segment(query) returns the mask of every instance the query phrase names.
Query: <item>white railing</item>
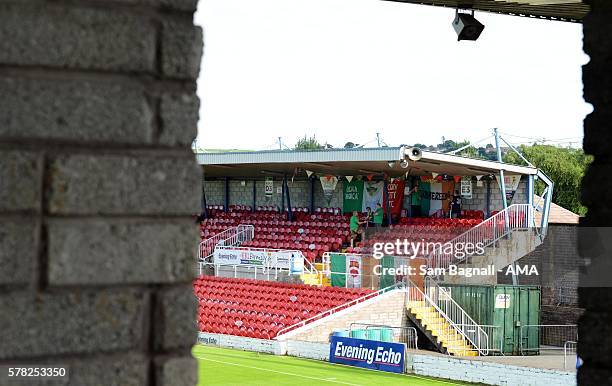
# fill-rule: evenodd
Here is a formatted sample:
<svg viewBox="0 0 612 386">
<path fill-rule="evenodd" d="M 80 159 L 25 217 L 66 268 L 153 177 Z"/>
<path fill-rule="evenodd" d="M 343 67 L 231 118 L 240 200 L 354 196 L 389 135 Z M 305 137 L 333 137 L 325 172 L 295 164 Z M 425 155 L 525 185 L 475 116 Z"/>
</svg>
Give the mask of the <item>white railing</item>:
<svg viewBox="0 0 612 386">
<path fill-rule="evenodd" d="M 207 239 L 200 242 L 198 249 L 198 260 L 203 261 L 210 257 L 213 253 L 216 246 L 218 245 L 231 246 L 240 244 L 247 241 L 251 241 L 254 237 L 254 225 L 241 224 L 240 225 L 227 229 Z"/>
<path fill-rule="evenodd" d="M 278 331 L 276 338 L 277 340 L 280 336 L 298 328 L 305 326 L 305 325 L 315 321 L 331 315 L 337 312 L 362 302 L 380 295 L 386 292 L 396 289 L 404 288 L 405 284 L 401 282 L 392 286 L 367 294 L 363 296 L 320 313 L 309 318 L 301 321 L 297 323 L 286 327 Z"/>
<path fill-rule="evenodd" d="M 577 342 L 575 341 L 567 341 L 564 345 L 564 369 L 567 369 L 567 365 L 568 357 L 573 358 L 574 363 L 572 367 L 576 369 L 577 363 Z"/>
<path fill-rule="evenodd" d="M 487 351 L 487 355 L 493 354 L 498 355 L 503 355 L 503 331 L 501 326 L 491 325 L 477 325 L 487 334 L 482 336 L 483 340 L 485 337 L 488 339 L 485 346 Z M 463 329 L 468 332 L 466 333 L 473 334 L 477 333 L 477 329 L 472 325 L 468 324 L 469 325 L 456 325 L 461 329 Z M 466 351 L 465 347 L 455 347 L 451 345 L 447 348 L 458 350 Z M 467 351 L 471 351 L 475 352 L 479 354 L 479 350 L 475 348 Z"/>
<path fill-rule="evenodd" d="M 430 278 L 426 278 L 424 287 L 424 291 L 407 278 L 408 290 L 406 300 L 409 307 L 415 301 L 422 302 L 428 307 L 433 307 L 437 312 L 447 323 L 447 330 L 443 332 L 449 335 L 455 332 L 462 336 L 474 349 L 480 355 L 488 355 L 490 351 L 490 340 L 488 335 L 484 329 L 474 321 L 451 297 L 449 293 L 439 286 Z"/>
<path fill-rule="evenodd" d="M 380 324 L 374 324 L 359 322 L 354 322 L 349 325 L 349 337 L 354 337 L 353 331 L 356 331 L 355 326 L 364 327 L 366 332 L 372 328 L 385 328 L 393 330 L 393 341 L 404 343 L 406 344 L 406 348 L 411 349 L 418 349 L 418 333 L 415 327 L 397 326 L 392 326 Z M 400 331 L 397 334 L 396 331 Z"/>
<path fill-rule="evenodd" d="M 480 248 L 485 248 L 491 245 L 514 230 L 525 230 L 533 228 L 533 207 L 529 204 L 514 204 L 503 210 L 453 239 L 440 248 L 436 248 L 428 257 L 428 266 L 432 268 L 440 268 L 447 269 L 450 265 L 460 262 L 468 257 L 476 254 Z M 456 252 L 461 251 L 461 258 L 458 258 Z M 447 247 L 448 244 L 452 244 L 452 248 Z"/>
<path fill-rule="evenodd" d="M 273 252 L 289 253 L 297 255 L 298 257 L 302 259 L 304 267 L 304 273 L 309 274 L 315 274 L 320 278 L 320 273 L 312 263 L 306 259 L 301 251 L 292 249 L 290 250 L 269 248 L 245 247 L 226 245 L 216 245 L 213 251 L 213 255 L 215 250 L 225 250 L 223 249 L 231 250 L 246 251 Z M 202 266 L 211 265 L 216 267 L 221 266 L 233 266 L 235 271 L 237 267 L 256 267 L 262 270 L 264 274 L 267 271 L 276 270 L 277 272 L 290 271 L 290 267 L 283 268 L 271 265 L 261 266 L 257 266 L 245 264 L 240 265 L 216 264 L 212 261 L 202 261 L 200 264 L 200 272 L 202 272 Z"/>
<path fill-rule="evenodd" d="M 524 325 L 520 327 L 519 337 L 520 339 L 520 351 L 521 355 L 525 355 L 531 352 L 554 351 L 559 351 L 564 350 L 566 342 L 578 342 L 578 327 L 574 324 L 567 325 Z"/>
</svg>

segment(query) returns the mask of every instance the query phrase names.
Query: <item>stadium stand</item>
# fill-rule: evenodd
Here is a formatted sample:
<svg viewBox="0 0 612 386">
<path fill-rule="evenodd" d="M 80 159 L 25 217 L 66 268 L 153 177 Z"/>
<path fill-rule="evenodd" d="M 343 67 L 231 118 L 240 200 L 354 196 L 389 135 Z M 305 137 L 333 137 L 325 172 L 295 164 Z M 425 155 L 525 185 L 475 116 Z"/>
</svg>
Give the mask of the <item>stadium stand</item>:
<svg viewBox="0 0 612 386">
<path fill-rule="evenodd" d="M 314 262 L 320 260 L 324 252 L 337 251 L 349 240 L 348 217 L 339 214 L 339 208 L 317 208 L 313 214 L 308 213 L 307 208 L 294 208 L 293 221 L 288 221 L 285 213 L 278 212 L 277 207 L 257 207 L 254 213 L 249 206 L 230 206 L 228 212 L 224 212 L 222 208 L 212 209 L 211 217 L 202 221 L 200 233 L 202 240 L 206 239 L 222 231 L 240 224 L 249 224 L 255 226 L 255 238 L 251 241 L 242 244 L 243 247 L 270 248 L 300 250 L 309 261 Z"/>
<path fill-rule="evenodd" d="M 199 301 L 198 324 L 200 332 L 218 333 L 263 339 L 273 339 L 282 328 L 295 324 L 329 310 L 375 292 L 368 289 L 357 289 L 330 287 L 322 287 L 247 279 L 238 279 L 209 276 L 202 276 L 194 281 L 194 291 Z"/>
<path fill-rule="evenodd" d="M 431 242 L 439 242 L 443 243 L 449 241 L 482 222 L 479 217 L 455 219 L 447 218 L 434 218 L 419 217 L 415 218 L 401 218 L 400 223 L 381 230 L 371 235 L 366 242 L 357 243 L 356 247 L 347 249 L 347 253 L 368 253 L 372 251 L 373 244 L 379 242 L 394 242 L 398 239 L 404 239 L 416 241 Z M 477 214 L 472 216 L 479 216 Z"/>
</svg>

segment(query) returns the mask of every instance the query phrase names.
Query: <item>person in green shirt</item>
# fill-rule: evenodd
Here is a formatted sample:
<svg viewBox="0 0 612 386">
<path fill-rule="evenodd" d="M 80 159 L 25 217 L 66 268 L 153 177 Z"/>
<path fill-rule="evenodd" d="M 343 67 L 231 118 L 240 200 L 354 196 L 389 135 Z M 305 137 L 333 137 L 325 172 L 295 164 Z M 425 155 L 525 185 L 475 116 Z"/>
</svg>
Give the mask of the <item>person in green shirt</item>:
<svg viewBox="0 0 612 386">
<path fill-rule="evenodd" d="M 353 210 L 353 214 L 350 219 L 349 225 L 351 236 L 351 247 L 353 247 L 354 241 L 361 232 L 362 238 L 362 242 L 363 240 L 363 232 L 360 231 L 361 226 L 364 222 L 359 221 L 358 212 Z"/>
<path fill-rule="evenodd" d="M 377 206 L 373 216 L 373 221 L 375 225 L 376 228 L 378 229 L 382 227 L 384 212 L 380 202 L 376 204 L 378 205 Z"/>
<path fill-rule="evenodd" d="M 418 190 L 418 181 L 410 191 L 411 208 L 410 212 L 411 212 L 410 216 L 413 217 L 420 217 L 421 215 L 421 196 L 419 191 Z"/>
</svg>

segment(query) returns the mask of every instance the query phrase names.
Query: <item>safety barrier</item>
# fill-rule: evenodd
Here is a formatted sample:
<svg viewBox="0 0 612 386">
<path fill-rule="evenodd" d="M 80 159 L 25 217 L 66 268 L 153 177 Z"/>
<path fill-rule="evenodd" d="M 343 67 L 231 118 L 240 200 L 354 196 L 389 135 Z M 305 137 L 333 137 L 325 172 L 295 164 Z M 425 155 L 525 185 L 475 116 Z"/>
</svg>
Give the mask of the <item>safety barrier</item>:
<svg viewBox="0 0 612 386">
<path fill-rule="evenodd" d="M 523 230 L 532 229 L 534 225 L 533 207 L 529 204 L 514 204 L 494 215 L 453 239 L 445 244 L 451 244 L 454 248 L 436 248 L 428 257 L 428 267 L 448 269 L 450 265 L 466 259 L 470 256 L 477 254 L 479 247 L 485 248 L 491 245 L 503 237 L 515 230 Z M 460 260 L 456 256 L 455 251 L 462 251 Z"/>
</svg>

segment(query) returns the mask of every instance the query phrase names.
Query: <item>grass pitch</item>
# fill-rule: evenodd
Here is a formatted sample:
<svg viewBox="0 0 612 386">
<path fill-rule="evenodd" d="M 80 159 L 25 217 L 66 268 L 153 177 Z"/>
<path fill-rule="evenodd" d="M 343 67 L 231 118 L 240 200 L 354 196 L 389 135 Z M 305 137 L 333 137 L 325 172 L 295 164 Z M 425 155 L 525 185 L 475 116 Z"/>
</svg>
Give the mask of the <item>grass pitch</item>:
<svg viewBox="0 0 612 386">
<path fill-rule="evenodd" d="M 401 375 L 332 364 L 324 362 L 285 356 L 279 356 L 200 345 L 196 345 L 192 351 L 193 355 L 198 361 L 199 386 L 225 385 L 230 386 L 244 386 L 248 385 L 259 386 L 323 386 L 327 385 L 372 386 L 400 385 L 421 386 L 434 386 L 465 385 L 467 384 L 450 381 L 433 379 L 414 375 Z"/>
</svg>

